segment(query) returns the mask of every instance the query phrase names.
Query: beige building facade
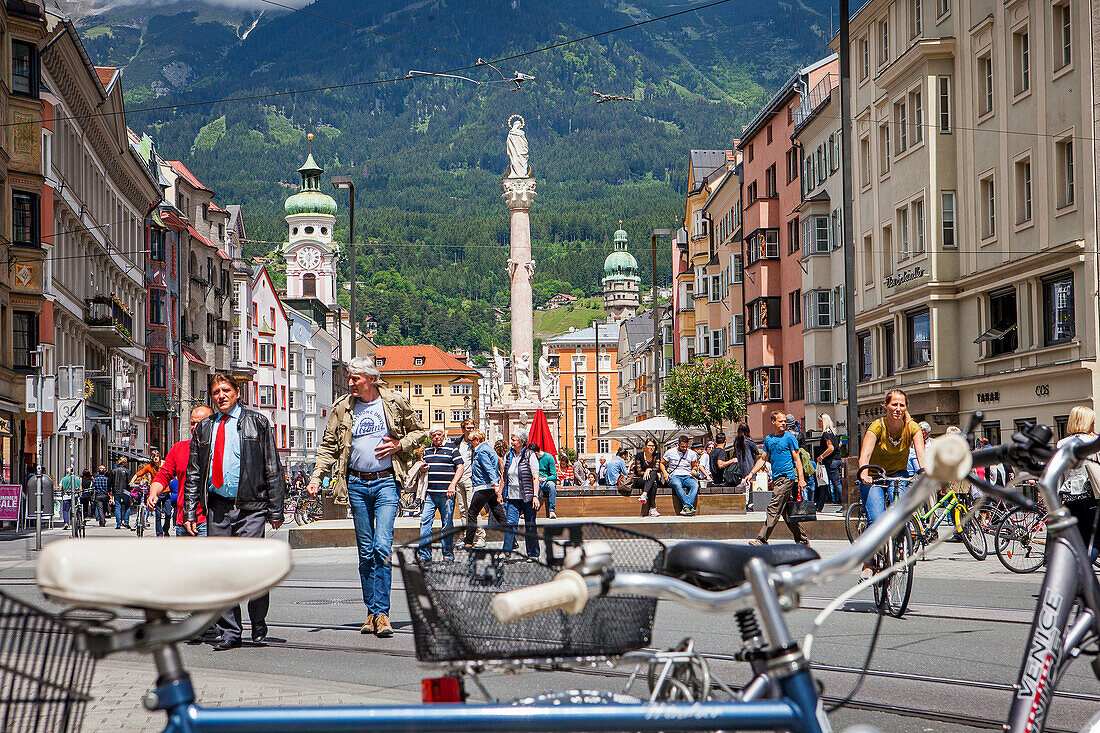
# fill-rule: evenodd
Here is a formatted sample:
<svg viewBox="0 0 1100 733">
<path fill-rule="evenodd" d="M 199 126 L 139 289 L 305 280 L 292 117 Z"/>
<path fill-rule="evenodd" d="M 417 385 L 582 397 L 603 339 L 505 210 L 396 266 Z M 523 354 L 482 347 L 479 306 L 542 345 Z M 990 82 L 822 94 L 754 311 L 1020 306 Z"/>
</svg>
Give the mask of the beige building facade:
<svg viewBox="0 0 1100 733">
<path fill-rule="evenodd" d="M 1090 33 L 1089 3 L 1041 0 L 897 2 L 871 0 L 851 21 L 852 89 L 858 351 L 851 364 L 859 381 L 860 425 L 877 417 L 884 392 L 894 386 L 907 390 L 912 414 L 929 420 L 937 434 L 979 408 L 986 414 L 985 433 L 994 442 L 1024 422 L 1040 420 L 1063 434 L 1067 414 L 1075 404 L 1093 405 L 1097 382 L 1096 126 L 1090 113 L 1097 86 L 1093 72 L 1096 55 Z"/>
</svg>

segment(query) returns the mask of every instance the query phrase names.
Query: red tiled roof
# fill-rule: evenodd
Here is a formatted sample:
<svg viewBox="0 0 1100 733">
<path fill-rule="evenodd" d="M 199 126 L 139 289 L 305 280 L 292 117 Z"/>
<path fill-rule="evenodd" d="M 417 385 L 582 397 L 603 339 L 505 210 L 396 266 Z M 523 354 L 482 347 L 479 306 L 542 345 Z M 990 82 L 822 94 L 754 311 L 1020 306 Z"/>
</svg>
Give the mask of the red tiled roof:
<svg viewBox="0 0 1100 733">
<path fill-rule="evenodd" d="M 199 354 L 192 349 L 186 346 L 182 346 L 182 352 L 188 359 L 198 364 L 207 365 L 207 364 Z"/>
<path fill-rule="evenodd" d="M 228 254 L 221 249 L 217 249 L 217 255 L 223 260 L 227 260 L 227 261 L 232 259 Z"/>
<path fill-rule="evenodd" d="M 374 352 L 375 359 L 385 359 L 384 363 L 378 369 L 383 373 L 428 371 L 433 372 L 453 372 L 477 375 L 477 372 L 446 352 L 433 345 L 414 345 L 410 346 L 378 346 Z M 421 365 L 414 365 L 414 358 L 423 357 L 425 362 Z"/>
<path fill-rule="evenodd" d="M 170 210 L 164 210 L 161 216 L 163 222 L 176 231 L 183 231 L 187 229 L 188 225 L 173 212 Z"/>
<path fill-rule="evenodd" d="M 114 77 L 117 72 L 117 67 L 96 66 L 94 67 L 101 84 L 106 88 Z"/>
<path fill-rule="evenodd" d="M 208 202 L 208 210 L 216 212 L 226 214 L 228 215 L 230 213 L 228 211 L 220 207 L 212 202 Z"/>
<path fill-rule="evenodd" d="M 192 225 L 188 224 L 187 229 L 188 233 L 193 237 L 197 239 L 202 243 L 212 248 L 216 248 L 216 246 L 207 239 L 196 230 Z"/>
<path fill-rule="evenodd" d="M 177 174 L 181 176 L 186 180 L 194 187 L 198 189 L 213 192 L 198 180 L 181 161 L 168 161 L 169 165 L 175 170 Z"/>
</svg>

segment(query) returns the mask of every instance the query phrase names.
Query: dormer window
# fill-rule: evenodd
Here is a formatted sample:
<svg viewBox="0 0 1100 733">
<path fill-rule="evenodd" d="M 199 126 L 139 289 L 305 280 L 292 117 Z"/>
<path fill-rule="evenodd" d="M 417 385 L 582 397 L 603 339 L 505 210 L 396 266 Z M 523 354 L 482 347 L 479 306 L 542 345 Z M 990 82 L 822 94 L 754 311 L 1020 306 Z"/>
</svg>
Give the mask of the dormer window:
<svg viewBox="0 0 1100 733">
<path fill-rule="evenodd" d="M 306 226 L 304 232 L 305 230 L 305 234 L 309 235 L 313 234 L 314 230 L 315 229 L 311 226 Z"/>
<path fill-rule="evenodd" d="M 423 357 L 414 357 L 414 366 L 423 366 L 425 362 L 425 358 Z"/>
<path fill-rule="evenodd" d="M 375 360 L 375 364 L 377 367 L 381 367 L 385 365 L 386 358 L 382 357 L 376 357 Z"/>
</svg>

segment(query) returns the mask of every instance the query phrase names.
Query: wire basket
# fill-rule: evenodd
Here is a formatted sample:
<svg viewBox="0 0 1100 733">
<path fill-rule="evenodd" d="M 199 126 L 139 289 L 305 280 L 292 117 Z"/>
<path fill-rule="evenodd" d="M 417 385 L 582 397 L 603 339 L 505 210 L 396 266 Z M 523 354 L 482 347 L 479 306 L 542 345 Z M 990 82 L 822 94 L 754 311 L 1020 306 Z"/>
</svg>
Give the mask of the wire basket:
<svg viewBox="0 0 1100 733">
<path fill-rule="evenodd" d="M 90 688 L 95 668 L 95 659 L 78 644 L 78 627 L 72 623 L 0 592 L 0 731 L 7 733 L 61 733 L 80 730 L 90 695 Z"/>
<path fill-rule="evenodd" d="M 552 580 L 563 564 L 565 547 L 592 540 L 607 541 L 611 544 L 616 571 L 660 572 L 664 565 L 665 545 L 654 539 L 625 529 L 592 523 L 538 527 L 536 536 L 542 557 L 530 562 L 524 553 L 499 549 L 506 532 L 488 528 L 485 548 L 462 550 L 464 528 L 433 535 L 426 549 L 428 561 L 419 558 L 419 541 L 395 549 L 404 582 L 413 627 L 417 657 L 421 662 L 447 662 L 480 660 L 554 659 L 619 655 L 642 648 L 650 642 L 656 607 L 656 599 L 624 596 L 592 598 L 581 613 L 574 615 L 556 611 L 505 624 L 496 620 L 489 606 L 495 594 Z M 455 545 L 453 562 L 444 559 L 443 541 L 450 539 Z M 524 547 L 526 538 L 522 530 L 516 530 L 516 548 Z"/>
</svg>

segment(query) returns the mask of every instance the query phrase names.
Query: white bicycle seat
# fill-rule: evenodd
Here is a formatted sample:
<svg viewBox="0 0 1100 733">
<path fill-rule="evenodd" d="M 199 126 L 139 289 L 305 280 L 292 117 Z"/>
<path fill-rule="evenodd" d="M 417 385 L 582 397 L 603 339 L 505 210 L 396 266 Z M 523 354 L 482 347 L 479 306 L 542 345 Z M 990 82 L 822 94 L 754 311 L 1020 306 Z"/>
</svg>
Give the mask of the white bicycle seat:
<svg viewBox="0 0 1100 733">
<path fill-rule="evenodd" d="M 292 567 L 289 544 L 281 540 L 244 538 L 207 538 L 165 541 L 136 538 L 65 539 L 47 545 L 40 554 L 36 569 L 37 584 L 46 597 L 62 603 L 84 607 L 125 607 L 166 611 L 191 612 L 220 610 L 264 593 L 287 577 Z"/>
</svg>

